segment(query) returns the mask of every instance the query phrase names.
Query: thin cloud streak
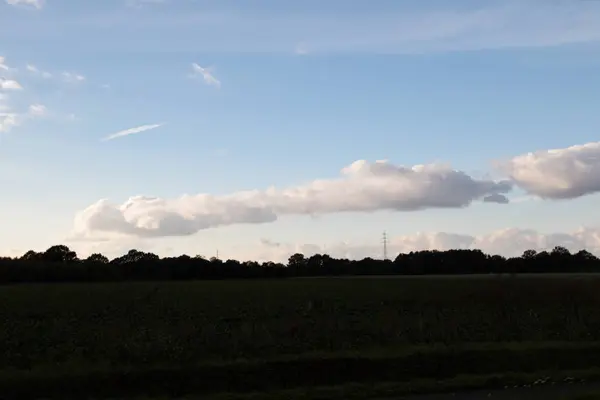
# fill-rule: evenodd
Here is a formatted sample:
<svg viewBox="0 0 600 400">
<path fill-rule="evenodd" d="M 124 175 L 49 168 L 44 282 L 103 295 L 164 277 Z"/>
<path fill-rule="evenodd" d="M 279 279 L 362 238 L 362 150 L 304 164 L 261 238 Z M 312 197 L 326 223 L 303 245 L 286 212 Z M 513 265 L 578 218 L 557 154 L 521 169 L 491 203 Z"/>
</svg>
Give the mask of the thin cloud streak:
<svg viewBox="0 0 600 400">
<path fill-rule="evenodd" d="M 192 63 L 193 73 L 192 77 L 202 76 L 205 83 L 210 86 L 215 86 L 220 89 L 221 83 L 212 73 L 211 69 L 202 67 L 196 63 Z"/>
<path fill-rule="evenodd" d="M 45 3 L 45 0 L 6 0 L 6 3 L 10 5 L 17 6 L 25 6 L 34 8 L 38 10 L 40 10 L 44 7 Z"/>
<path fill-rule="evenodd" d="M 117 138 L 140 133 L 158 128 L 165 124 L 152 124 L 144 125 L 120 131 L 109 135 L 102 139 L 102 141 L 107 141 L 112 140 Z"/>
</svg>

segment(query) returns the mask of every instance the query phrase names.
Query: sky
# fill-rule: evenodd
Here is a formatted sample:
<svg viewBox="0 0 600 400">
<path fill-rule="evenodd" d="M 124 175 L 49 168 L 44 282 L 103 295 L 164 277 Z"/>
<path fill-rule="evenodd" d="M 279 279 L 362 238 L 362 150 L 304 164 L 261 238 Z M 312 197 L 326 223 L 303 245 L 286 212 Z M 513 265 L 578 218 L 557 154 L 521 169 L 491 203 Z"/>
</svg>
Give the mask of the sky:
<svg viewBox="0 0 600 400">
<path fill-rule="evenodd" d="M 544 250 L 560 245 L 574 251 L 584 248 L 600 256 L 600 112 L 600 0 L 387 0 L 369 1 L 327 0 L 284 1 L 276 0 L 0 0 L 0 255 L 18 256 L 30 249 L 41 251 L 55 244 L 66 244 L 82 257 L 98 251 L 114 258 L 133 248 L 169 257 L 184 254 L 226 258 L 284 261 L 295 252 L 352 258 L 383 257 L 382 234 L 387 232 L 389 256 L 422 249 L 479 248 L 489 253 L 515 257 L 527 249 Z"/>
</svg>

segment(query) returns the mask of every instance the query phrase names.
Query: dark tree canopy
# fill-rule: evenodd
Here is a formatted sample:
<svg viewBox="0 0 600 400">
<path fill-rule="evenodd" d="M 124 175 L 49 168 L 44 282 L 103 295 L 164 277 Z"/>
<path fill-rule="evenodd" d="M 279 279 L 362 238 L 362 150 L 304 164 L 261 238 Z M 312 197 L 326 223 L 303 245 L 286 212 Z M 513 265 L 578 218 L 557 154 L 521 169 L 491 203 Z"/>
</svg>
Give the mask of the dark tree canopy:
<svg viewBox="0 0 600 400">
<path fill-rule="evenodd" d="M 213 257 L 209 259 L 198 255 L 161 258 L 157 255 L 133 249 L 123 255 L 112 260 L 101 254 L 95 253 L 80 261 L 75 252 L 63 245 L 55 245 L 41 253 L 29 251 L 19 258 L 0 258 L 0 284 L 27 282 L 68 282 L 81 281 L 86 282 L 149 280 L 244 279 L 249 278 L 282 278 L 314 276 L 367 275 L 487 274 L 600 272 L 600 260 L 585 249 L 573 254 L 568 249 L 558 246 L 549 251 L 526 250 L 521 257 L 507 258 L 497 255 L 488 255 L 479 250 L 418 251 L 399 255 L 393 260 L 379 260 L 368 258 L 360 260 L 336 259 L 326 254 L 316 254 L 309 257 L 299 253 L 291 255 L 287 263 L 223 260 Z"/>
</svg>

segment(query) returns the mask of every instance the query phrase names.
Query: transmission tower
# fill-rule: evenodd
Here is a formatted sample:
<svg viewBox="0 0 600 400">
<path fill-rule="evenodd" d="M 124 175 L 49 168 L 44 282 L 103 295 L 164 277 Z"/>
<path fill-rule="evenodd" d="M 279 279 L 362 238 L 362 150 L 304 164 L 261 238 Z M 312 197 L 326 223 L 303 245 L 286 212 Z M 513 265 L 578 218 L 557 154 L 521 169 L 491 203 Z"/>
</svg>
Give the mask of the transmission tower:
<svg viewBox="0 0 600 400">
<path fill-rule="evenodd" d="M 383 241 L 383 259 L 386 260 L 388 259 L 387 254 L 387 249 L 388 239 L 387 234 L 384 230 L 382 239 Z"/>
</svg>

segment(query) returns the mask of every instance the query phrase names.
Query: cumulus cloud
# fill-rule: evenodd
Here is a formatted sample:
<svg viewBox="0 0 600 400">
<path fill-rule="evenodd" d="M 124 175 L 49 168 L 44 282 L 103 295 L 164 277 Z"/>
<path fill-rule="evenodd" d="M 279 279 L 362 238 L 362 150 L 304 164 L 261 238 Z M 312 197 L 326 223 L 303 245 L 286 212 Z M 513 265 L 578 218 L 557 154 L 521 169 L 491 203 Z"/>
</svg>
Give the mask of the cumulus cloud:
<svg viewBox="0 0 600 400">
<path fill-rule="evenodd" d="M 214 86 L 218 88 L 222 87 L 221 86 L 221 82 L 213 75 L 211 68 L 204 68 L 196 63 L 192 63 L 192 77 L 197 77 L 201 76 L 206 84 L 210 86 Z"/>
<path fill-rule="evenodd" d="M 153 124 L 149 125 L 144 125 L 120 131 L 109 135 L 102 139 L 104 141 L 112 140 L 113 139 L 130 135 L 144 132 L 150 130 L 155 129 L 164 125 L 165 124 Z"/>
<path fill-rule="evenodd" d="M 22 86 L 15 80 L 8 79 L 4 78 L 0 78 L 0 89 L 5 90 L 18 90 L 22 89 Z"/>
<path fill-rule="evenodd" d="M 38 10 L 42 9 L 43 8 L 45 4 L 45 0 L 6 0 L 6 3 L 10 5 L 19 6 L 24 6 L 34 8 Z"/>
<path fill-rule="evenodd" d="M 500 170 L 509 175 L 513 182 L 530 194 L 546 199 L 571 199 L 594 193 L 600 192 L 600 141 L 574 146 L 561 149 L 553 149 L 529 153 L 515 157 L 507 162 L 500 164 Z"/>
<path fill-rule="evenodd" d="M 213 227 L 236 224 L 250 224 L 272 222 L 285 215 L 314 215 L 344 212 L 369 212 L 381 210 L 412 211 L 433 208 L 460 208 L 491 195 L 510 192 L 511 182 L 475 179 L 465 173 L 440 164 L 418 165 L 411 167 L 397 166 L 385 161 L 369 162 L 361 159 L 342 169 L 340 177 L 333 179 L 321 179 L 303 185 L 281 189 L 272 187 L 265 190 L 244 191 L 222 196 L 214 196 L 209 194 L 187 195 L 173 199 L 138 196 L 131 198 L 122 205 L 115 205 L 106 200 L 98 201 L 76 215 L 74 233 L 77 237 L 92 237 L 99 234 L 123 234 L 143 237 L 186 236 Z"/>
<path fill-rule="evenodd" d="M 398 254 L 424 250 L 479 249 L 489 254 L 498 254 L 506 257 L 521 256 L 525 250 L 532 249 L 539 251 L 550 250 L 557 246 L 562 246 L 574 252 L 584 249 L 600 256 L 600 228 L 581 228 L 575 232 L 565 233 L 543 233 L 531 230 L 508 228 L 486 234 L 475 236 L 455 233 L 435 232 L 423 232 L 407 235 L 391 237 L 388 242 L 388 254 L 391 259 L 395 258 Z M 260 243 L 247 252 L 240 252 L 239 259 L 254 259 L 262 261 L 270 260 L 284 262 L 294 253 L 301 253 L 307 256 L 318 254 L 327 254 L 336 258 L 361 259 L 368 257 L 378 259 L 382 258 L 382 245 L 378 243 L 369 244 L 347 243 L 338 243 L 326 246 L 314 244 L 299 244 L 281 243 L 265 239 L 261 239 Z"/>
</svg>

